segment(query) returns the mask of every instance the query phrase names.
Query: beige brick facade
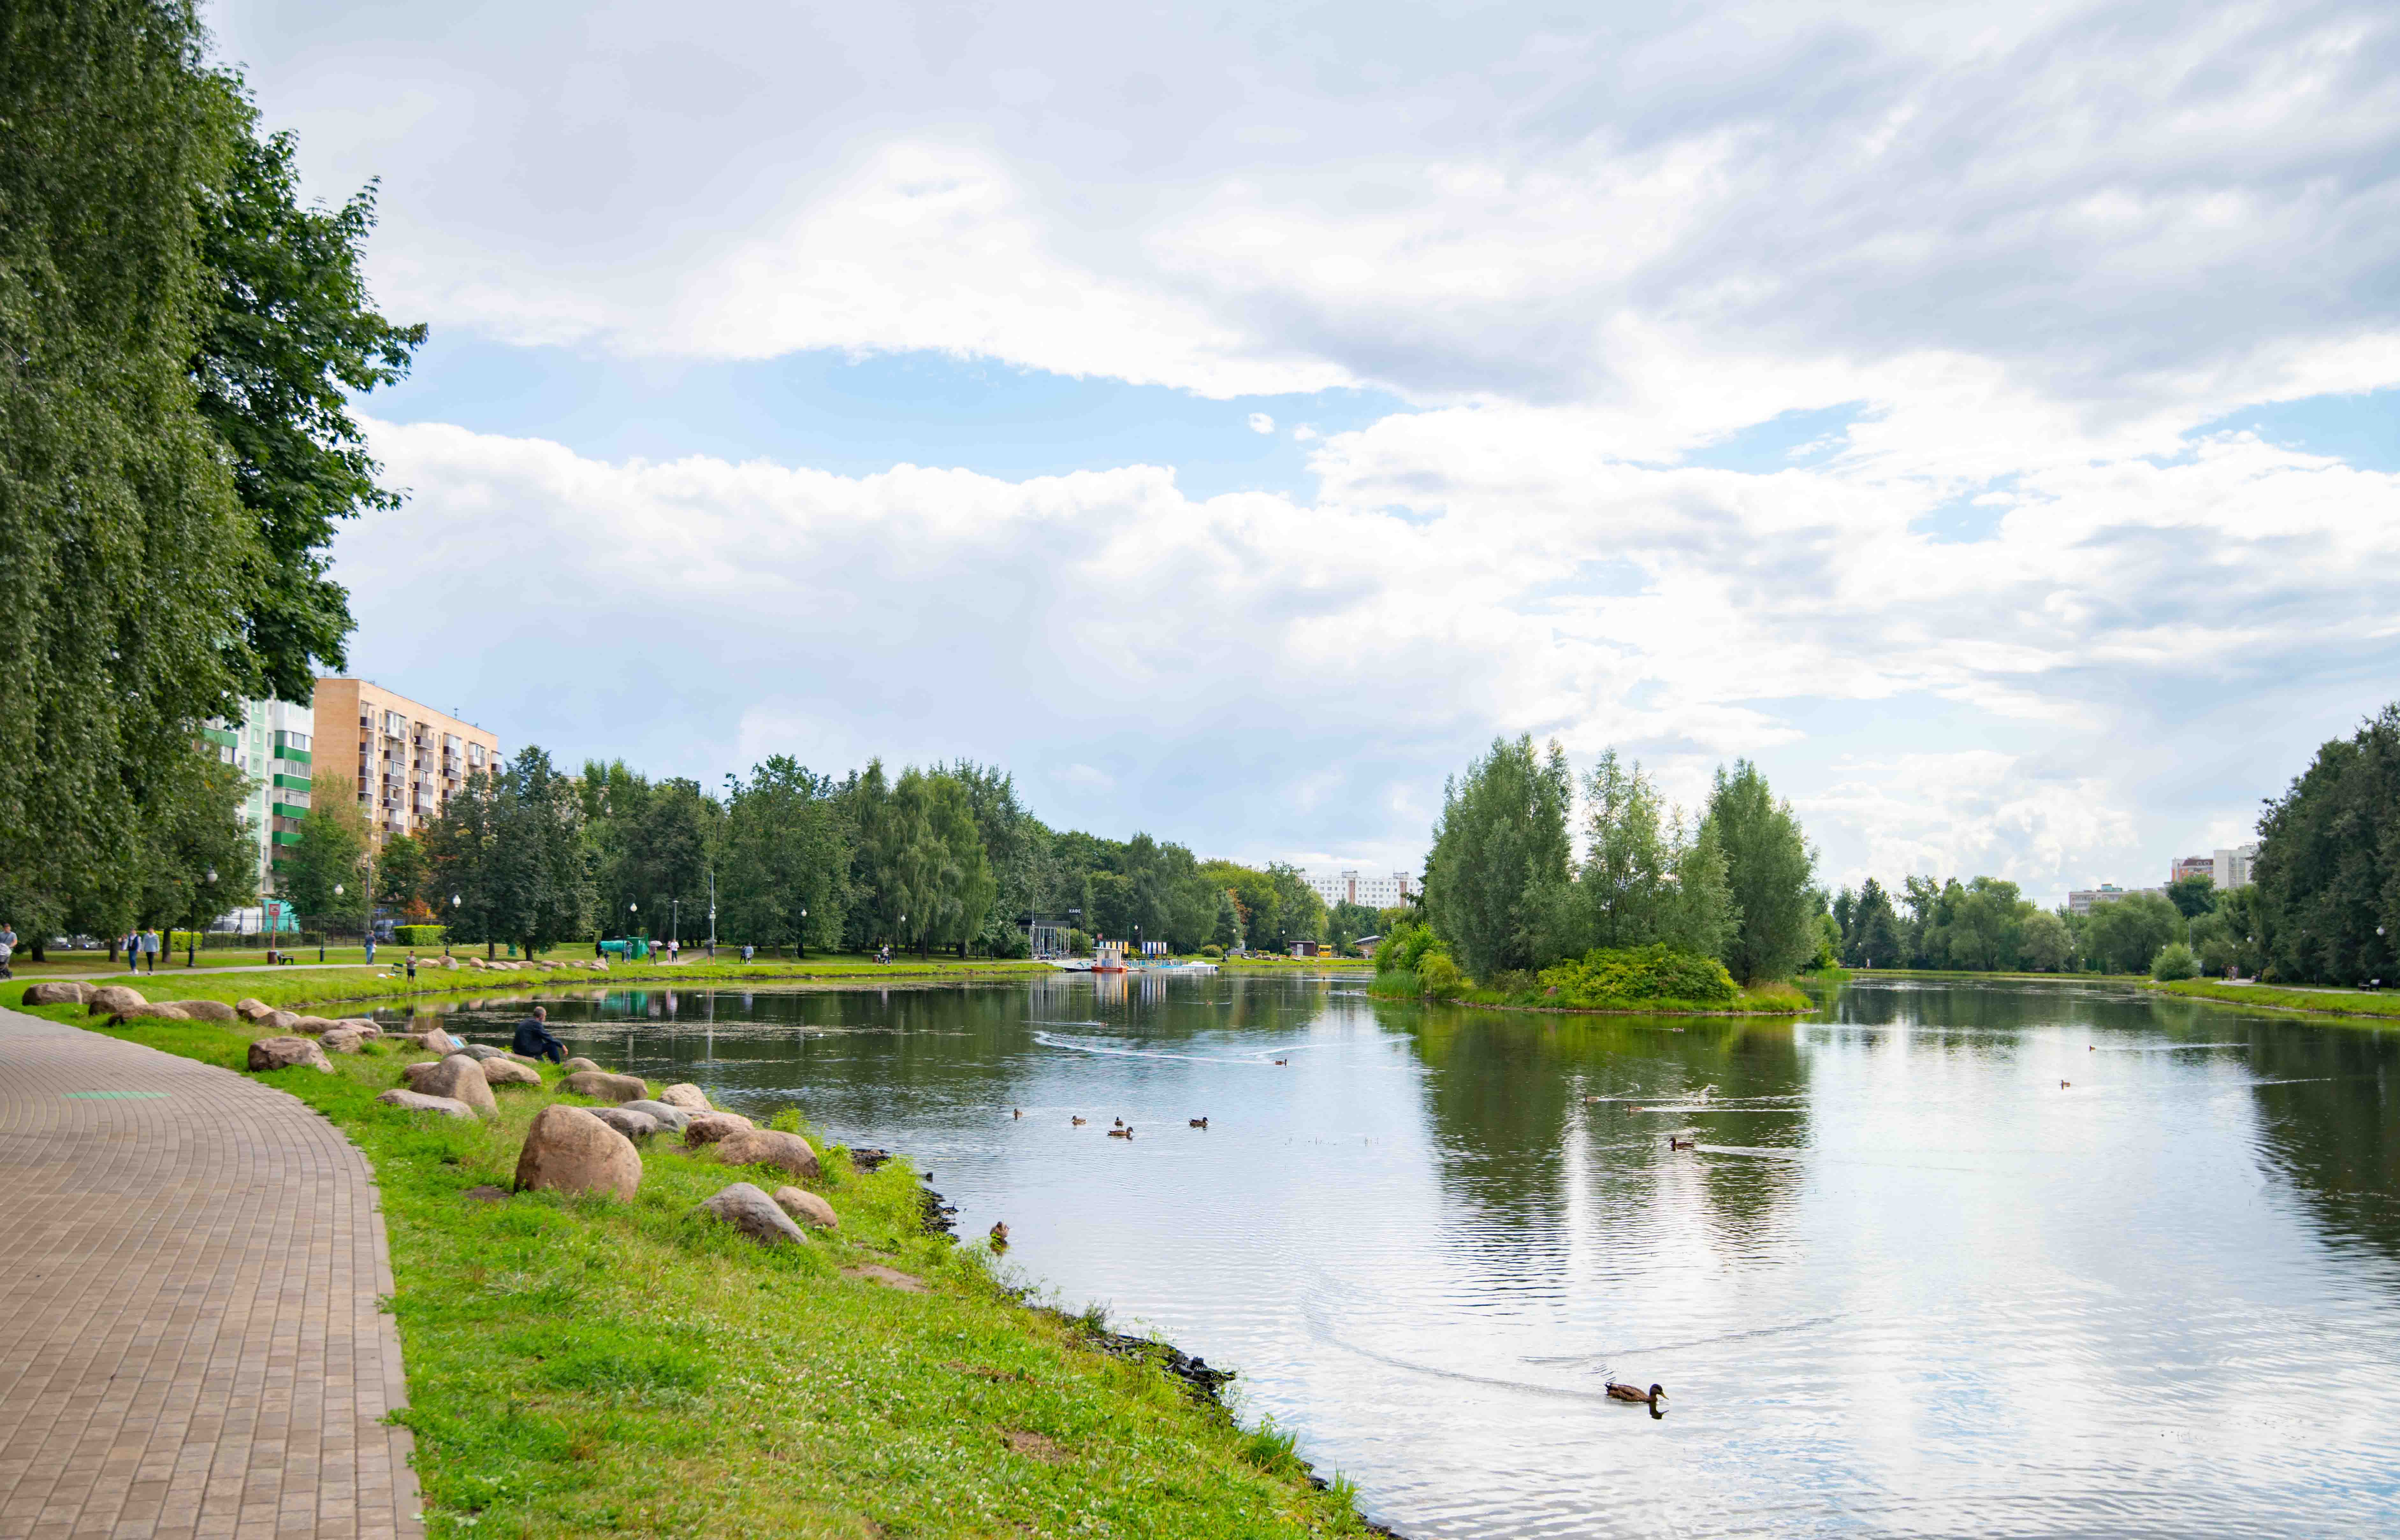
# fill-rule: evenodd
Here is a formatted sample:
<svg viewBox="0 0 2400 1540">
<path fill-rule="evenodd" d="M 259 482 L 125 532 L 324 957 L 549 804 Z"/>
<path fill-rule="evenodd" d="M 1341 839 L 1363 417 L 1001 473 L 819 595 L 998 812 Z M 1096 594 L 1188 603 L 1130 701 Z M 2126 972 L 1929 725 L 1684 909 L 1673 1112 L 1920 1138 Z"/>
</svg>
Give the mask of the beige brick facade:
<svg viewBox="0 0 2400 1540">
<path fill-rule="evenodd" d="M 336 769 L 353 777 L 361 807 L 378 842 L 396 833 L 420 834 L 470 773 L 496 767 L 501 754 L 496 735 L 362 679 L 320 677 L 316 683 L 314 698 L 314 763 L 319 772 Z"/>
</svg>

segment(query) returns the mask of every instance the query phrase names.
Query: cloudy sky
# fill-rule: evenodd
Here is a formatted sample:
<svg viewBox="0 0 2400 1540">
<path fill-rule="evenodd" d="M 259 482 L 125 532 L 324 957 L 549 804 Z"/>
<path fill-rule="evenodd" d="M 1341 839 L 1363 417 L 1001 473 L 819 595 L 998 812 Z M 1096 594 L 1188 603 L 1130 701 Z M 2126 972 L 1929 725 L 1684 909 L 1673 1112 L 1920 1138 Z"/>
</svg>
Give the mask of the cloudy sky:
<svg viewBox="0 0 2400 1540">
<path fill-rule="evenodd" d="M 1613 743 L 1693 798 L 1716 763 L 1749 755 L 1801 810 L 1829 880 L 1995 872 L 2052 901 L 2074 885 L 2161 881 L 2169 857 L 2236 840 L 2320 743 L 2400 691 L 2400 12 L 2380 4 L 1190 5 L 339 4 L 224 0 L 211 21 L 328 198 L 381 177 L 377 297 L 433 331 L 410 383 L 367 401 L 376 448 L 411 502 L 343 538 L 359 672 L 571 760 L 601 753 L 709 783 L 778 751 L 822 769 L 964 756 L 1005 764 L 1045 820 L 1246 857 L 1414 867 L 1449 773 L 1499 733 L 1559 737 L 1580 764 Z"/>
</svg>

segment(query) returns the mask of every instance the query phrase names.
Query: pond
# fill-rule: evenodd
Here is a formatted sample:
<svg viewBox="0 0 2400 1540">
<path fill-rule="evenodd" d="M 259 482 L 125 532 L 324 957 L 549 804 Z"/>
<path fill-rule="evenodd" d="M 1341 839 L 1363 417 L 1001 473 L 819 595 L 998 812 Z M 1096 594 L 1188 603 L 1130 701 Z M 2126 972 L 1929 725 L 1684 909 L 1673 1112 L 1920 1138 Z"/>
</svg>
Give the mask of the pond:
<svg viewBox="0 0 2400 1540">
<path fill-rule="evenodd" d="M 1005 1219 L 1011 1266 L 1069 1307 L 1103 1302 L 1112 1320 L 1240 1370 L 1236 1405 L 1298 1433 L 1305 1457 L 1357 1482 L 1367 1512 L 1411 1536 L 1791 1534 L 2309 1534 L 2400 1532 L 2400 1034 L 2251 1015 L 2101 986 L 1854 980 L 1798 1024 L 1541 1015 L 1370 1002 L 1355 978 L 1060 978 L 1002 987 L 818 992 L 622 990 L 551 1008 L 572 1050 L 757 1115 L 796 1104 L 827 1138 L 910 1152 L 975 1236 Z M 1604 1397 L 1609 1378 L 1667 1387 L 1664 1417 Z M 453 1026 L 495 1042 L 518 1012 L 462 1009 Z"/>
</svg>

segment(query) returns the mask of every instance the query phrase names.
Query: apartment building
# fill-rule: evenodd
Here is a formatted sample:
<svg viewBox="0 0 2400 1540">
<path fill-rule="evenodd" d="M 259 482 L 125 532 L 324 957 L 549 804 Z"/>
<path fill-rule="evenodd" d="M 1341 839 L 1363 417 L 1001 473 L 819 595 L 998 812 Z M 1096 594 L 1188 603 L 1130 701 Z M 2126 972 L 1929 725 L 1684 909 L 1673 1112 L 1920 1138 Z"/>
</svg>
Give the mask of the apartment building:
<svg viewBox="0 0 2400 1540">
<path fill-rule="evenodd" d="M 2211 878 L 2214 881 L 2215 860 L 2208 856 L 2188 856 L 2175 859 L 2170 865 L 2169 885 L 2193 876 Z"/>
<path fill-rule="evenodd" d="M 2258 843 L 2252 842 L 2236 847 L 2216 849 L 2212 860 L 2212 875 L 2216 889 L 2224 891 L 2249 885 L 2254 881 L 2254 868 L 2259 849 Z"/>
<path fill-rule="evenodd" d="M 1355 869 L 1330 874 L 1313 871 L 1303 872 L 1303 880 L 1317 893 L 1329 907 L 1347 902 L 1377 909 L 1398 906 L 1410 901 L 1412 879 L 1409 873 L 1396 870 L 1388 878 L 1364 875 Z"/>
<path fill-rule="evenodd" d="M 240 815 L 254 838 L 261 909 L 242 912 L 242 929 L 278 929 L 281 906 L 274 898 L 280 853 L 300 841 L 300 823 L 310 807 L 314 724 L 311 707 L 268 699 L 248 700 L 239 722 L 211 721 L 204 726 L 203 736 L 224 762 L 243 770 L 250 783 Z"/>
<path fill-rule="evenodd" d="M 2138 893 L 2146 893 L 2163 898 L 2166 894 L 2164 887 L 2127 889 L 2111 884 L 2104 884 L 2093 890 L 2071 891 L 2067 896 L 2070 912 L 2080 915 L 2088 915 L 2098 906 Z"/>
<path fill-rule="evenodd" d="M 420 834 L 469 774 L 495 768 L 500 759 L 498 742 L 494 734 L 361 678 L 319 678 L 313 705 L 317 766 L 337 768 L 351 775 L 361 808 L 378 843 L 396 833 Z"/>
</svg>

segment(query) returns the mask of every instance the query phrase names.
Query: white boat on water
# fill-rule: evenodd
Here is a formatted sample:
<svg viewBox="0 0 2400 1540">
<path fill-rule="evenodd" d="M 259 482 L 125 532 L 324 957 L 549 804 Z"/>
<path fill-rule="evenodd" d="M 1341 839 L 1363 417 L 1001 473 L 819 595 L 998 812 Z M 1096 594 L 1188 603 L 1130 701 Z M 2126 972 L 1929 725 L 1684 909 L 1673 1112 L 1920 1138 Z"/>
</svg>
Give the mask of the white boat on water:
<svg viewBox="0 0 2400 1540">
<path fill-rule="evenodd" d="M 1087 973 L 1093 970 L 1093 961 L 1088 959 L 1069 958 L 1065 959 L 1053 958 L 1044 960 L 1053 967 L 1062 971 L 1073 973 Z"/>
</svg>

